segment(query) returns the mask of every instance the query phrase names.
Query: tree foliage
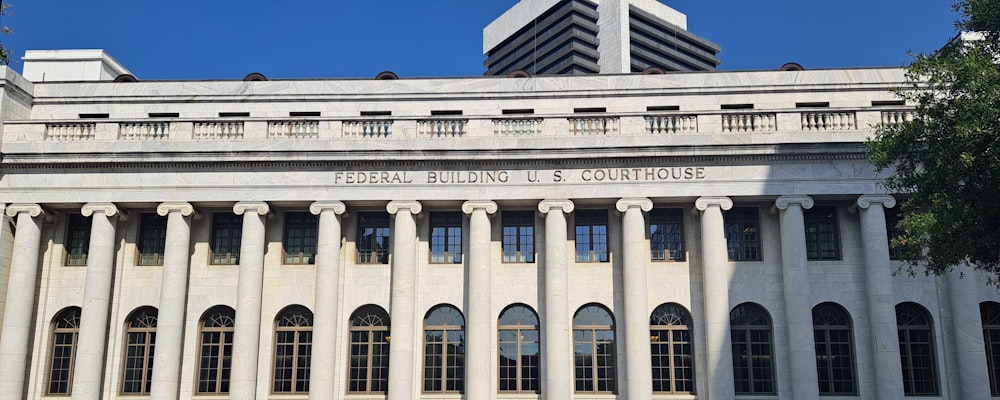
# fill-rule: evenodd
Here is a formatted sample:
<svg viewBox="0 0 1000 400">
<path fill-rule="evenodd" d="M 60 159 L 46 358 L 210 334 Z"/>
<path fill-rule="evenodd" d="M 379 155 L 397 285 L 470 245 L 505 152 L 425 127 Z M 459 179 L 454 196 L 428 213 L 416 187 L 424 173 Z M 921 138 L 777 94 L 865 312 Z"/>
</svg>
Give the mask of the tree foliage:
<svg viewBox="0 0 1000 400">
<path fill-rule="evenodd" d="M 8 50 L 4 46 L 2 40 L 0 40 L 0 65 L 8 65 L 10 61 Z M 0 1 L 0 18 L 10 14 L 8 10 L 12 5 L 1 0 Z M 12 28 L 5 26 L 0 26 L 0 36 L 5 36 L 13 32 Z"/>
<path fill-rule="evenodd" d="M 924 266 L 927 272 L 941 274 L 956 265 L 970 264 L 978 269 L 990 272 L 995 282 L 1000 273 L 1000 0 L 961 0 L 952 6 L 963 18 L 955 24 L 960 35 L 935 53 L 917 55 L 906 70 L 906 85 L 896 93 L 915 107 L 915 115 L 911 122 L 878 125 L 874 138 L 868 142 L 869 158 L 878 171 L 888 173 L 887 188 L 894 193 L 906 193 L 900 227 L 903 232 L 892 244 L 905 248 L 903 256 L 912 271 Z"/>
</svg>

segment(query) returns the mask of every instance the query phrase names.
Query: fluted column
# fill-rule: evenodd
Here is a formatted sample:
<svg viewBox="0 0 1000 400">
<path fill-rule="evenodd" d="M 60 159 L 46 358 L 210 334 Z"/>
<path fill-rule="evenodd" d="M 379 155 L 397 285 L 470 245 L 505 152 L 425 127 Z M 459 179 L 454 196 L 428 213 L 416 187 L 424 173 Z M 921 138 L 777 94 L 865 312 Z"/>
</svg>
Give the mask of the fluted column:
<svg viewBox="0 0 1000 400">
<path fill-rule="evenodd" d="M 82 215 L 92 219 L 83 301 L 72 389 L 72 399 L 87 400 L 101 398 L 101 394 L 105 361 L 107 356 L 106 349 L 108 330 L 108 320 L 113 281 L 116 217 L 119 213 L 118 207 L 110 203 L 88 203 L 82 207 Z"/>
<path fill-rule="evenodd" d="M 414 201 L 392 201 L 387 204 L 387 211 L 395 216 L 395 221 L 393 234 L 390 315 L 392 322 L 391 331 L 388 400 L 409 400 L 416 396 L 414 377 L 414 345 L 417 334 L 415 323 L 417 243 L 417 237 L 415 217 L 422 209 L 421 203 Z"/>
<path fill-rule="evenodd" d="M 728 267 L 728 249 L 722 212 L 732 208 L 733 202 L 727 197 L 701 197 L 695 201 L 696 208 L 701 211 L 702 275 L 706 322 L 707 398 L 711 400 L 724 399 L 732 399 L 735 395 L 732 369 L 733 365 L 730 325 L 730 306 L 729 293 L 731 272 Z"/>
<path fill-rule="evenodd" d="M 947 273 L 948 291 L 952 321 L 952 334 L 955 352 L 960 394 L 962 399 L 991 399 L 989 376 L 987 366 L 982 321 L 977 296 L 982 288 L 988 285 L 985 279 L 977 280 L 981 275 L 968 266 L 956 268 Z"/>
<path fill-rule="evenodd" d="M 474 400 L 492 398 L 491 379 L 494 368 L 491 362 L 492 346 L 490 323 L 492 318 L 491 295 L 491 224 L 489 215 L 497 212 L 497 203 L 490 201 L 468 201 L 462 204 L 463 213 L 470 214 L 469 248 L 467 277 L 468 283 L 466 290 L 467 301 L 466 368 L 465 394 L 467 399 Z"/>
<path fill-rule="evenodd" d="M 231 399 L 256 399 L 258 365 L 260 344 L 263 274 L 263 259 L 265 248 L 265 216 L 269 211 L 269 204 L 262 202 L 239 202 L 234 205 L 233 210 L 235 214 L 244 216 L 241 237 L 235 325 L 234 329 L 230 392 Z"/>
<path fill-rule="evenodd" d="M 652 381 L 649 331 L 649 311 L 647 287 L 647 271 L 651 257 L 649 244 L 646 240 L 646 227 L 642 212 L 649 212 L 652 208 L 652 202 L 647 198 L 624 198 L 617 201 L 616 209 L 622 213 L 623 222 L 622 237 L 624 254 L 623 259 L 623 288 L 625 355 L 625 370 L 628 377 L 625 389 L 626 398 L 630 400 L 650 399 L 652 395 Z"/>
<path fill-rule="evenodd" d="M 35 290 L 39 264 L 38 260 L 40 236 L 42 208 L 36 204 L 13 204 L 5 209 L 7 215 L 16 219 L 16 234 L 14 239 L 3 325 L 3 336 L 0 336 L 0 399 L 21 399 L 24 392 L 28 354 L 31 344 L 32 317 L 36 295 Z"/>
<path fill-rule="evenodd" d="M 180 373 L 182 358 L 184 329 L 186 317 L 186 302 L 190 262 L 190 222 L 188 218 L 194 213 L 193 205 L 183 202 L 160 204 L 157 208 L 158 215 L 167 217 L 166 237 L 161 282 L 160 302 L 158 311 L 156 343 L 154 355 L 154 363 L 150 395 L 152 399 L 174 400 L 178 398 Z"/>
<path fill-rule="evenodd" d="M 895 300 L 892 283 L 892 269 L 890 263 L 885 212 L 885 208 L 893 208 L 897 202 L 893 197 L 884 195 L 863 195 L 857 199 L 860 216 L 862 247 L 864 259 L 866 297 L 872 348 L 873 368 L 876 398 L 880 400 L 898 399 L 903 397 L 903 390 L 901 367 L 895 310 Z"/>
<path fill-rule="evenodd" d="M 309 209 L 312 214 L 319 216 L 317 239 L 317 245 L 315 290 L 314 337 L 318 339 L 313 341 L 309 397 L 316 400 L 336 399 L 335 387 L 336 341 L 338 325 L 339 307 L 338 302 L 341 289 L 341 223 L 339 215 L 347 211 L 344 203 L 338 201 L 314 202 Z"/>
<path fill-rule="evenodd" d="M 547 399 L 571 399 L 573 394 L 573 373 L 572 328 L 568 300 L 568 292 L 567 227 L 566 214 L 574 211 L 574 203 L 569 200 L 545 200 L 539 203 L 538 210 L 546 215 L 545 224 L 544 293 L 543 337 L 544 359 L 545 368 L 543 378 L 543 396 Z"/>
<path fill-rule="evenodd" d="M 783 286 L 790 365 L 792 398 L 798 399 L 815 398 L 819 392 L 817 375 L 810 295 L 810 287 L 808 277 L 806 245 L 803 210 L 812 208 L 814 202 L 810 196 L 781 196 L 776 201 L 776 206 L 780 211 L 780 227 Z"/>
</svg>

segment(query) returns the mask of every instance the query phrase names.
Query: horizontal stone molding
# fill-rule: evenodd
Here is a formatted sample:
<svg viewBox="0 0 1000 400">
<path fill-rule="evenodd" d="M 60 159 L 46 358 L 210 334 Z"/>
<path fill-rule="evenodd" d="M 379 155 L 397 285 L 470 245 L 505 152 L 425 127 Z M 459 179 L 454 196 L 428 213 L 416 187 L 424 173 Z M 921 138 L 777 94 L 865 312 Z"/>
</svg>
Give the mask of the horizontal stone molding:
<svg viewBox="0 0 1000 400">
<path fill-rule="evenodd" d="M 538 206 L 539 211 L 546 215 L 551 209 L 560 209 L 564 213 L 571 213 L 574 211 L 575 207 L 574 203 L 570 200 L 566 199 L 548 199 L 540 202 Z"/>
<path fill-rule="evenodd" d="M 887 195 L 863 195 L 858 198 L 856 203 L 859 208 L 865 209 L 869 208 L 873 204 L 882 204 L 886 208 L 891 208 L 895 207 L 897 200 L 893 196 Z"/>
<path fill-rule="evenodd" d="M 497 212 L 498 208 L 497 204 L 492 201 L 467 201 L 462 204 L 462 211 L 466 214 L 472 214 L 474 210 L 480 208 L 485 209 L 488 214 L 493 214 Z"/>
<path fill-rule="evenodd" d="M 321 214 L 325 210 L 331 210 L 338 215 L 346 213 L 346 206 L 343 202 L 339 201 L 318 201 L 310 204 L 309 210 L 313 215 L 317 215 Z"/>
<path fill-rule="evenodd" d="M 733 206 L 733 201 L 729 197 L 721 196 L 707 196 L 698 198 L 695 202 L 695 206 L 697 210 L 703 211 L 707 210 L 709 206 L 717 205 L 723 210 L 730 210 Z"/>
<path fill-rule="evenodd" d="M 814 201 L 811 196 L 799 195 L 789 195 L 787 196 L 781 196 L 777 198 L 775 202 L 775 206 L 780 210 L 784 210 L 793 204 L 798 204 L 804 209 L 811 209 L 814 205 Z"/>
<path fill-rule="evenodd" d="M 236 215 L 243 215 L 245 212 L 250 211 L 257 213 L 259 215 L 265 215 L 269 213 L 269 205 L 265 202 L 238 202 L 233 206 L 233 210 Z"/>
<path fill-rule="evenodd" d="M 84 217 L 88 217 L 92 216 L 96 212 L 103 212 L 106 216 L 110 217 L 115 216 L 121 213 L 121 216 L 124 217 L 124 212 L 122 214 L 116 205 L 112 203 L 87 203 L 81 208 L 81 212 Z"/>
<path fill-rule="evenodd" d="M 189 216 L 195 213 L 195 209 L 190 203 L 184 202 L 166 202 L 159 205 L 156 210 L 158 215 L 163 216 L 167 216 L 171 212 L 175 211 L 180 212 L 182 216 Z"/>
<path fill-rule="evenodd" d="M 386 207 L 387 212 L 391 214 L 395 214 L 399 211 L 405 209 L 409 211 L 413 215 L 419 214 L 422 210 L 422 206 L 420 202 L 416 201 L 390 201 Z"/>
<path fill-rule="evenodd" d="M 616 203 L 616 209 L 620 212 L 626 212 L 630 208 L 634 207 L 638 207 L 644 212 L 648 212 L 652 210 L 653 204 L 651 200 L 647 198 L 621 198 Z"/>
<path fill-rule="evenodd" d="M 14 217 L 23 212 L 27 212 L 32 217 L 37 217 L 45 213 L 41 206 L 37 204 L 12 204 L 7 206 L 5 211 L 6 215 L 10 217 Z M 0 205 L 0 210 L 3 210 L 3 205 Z"/>
</svg>

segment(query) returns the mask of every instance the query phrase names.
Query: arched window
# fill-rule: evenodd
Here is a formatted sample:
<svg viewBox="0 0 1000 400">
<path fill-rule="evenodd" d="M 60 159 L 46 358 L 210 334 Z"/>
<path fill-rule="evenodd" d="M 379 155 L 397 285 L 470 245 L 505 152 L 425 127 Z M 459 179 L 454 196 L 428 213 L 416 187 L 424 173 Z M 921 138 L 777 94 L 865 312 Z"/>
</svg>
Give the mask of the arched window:
<svg viewBox="0 0 1000 400">
<path fill-rule="evenodd" d="M 732 310 L 730 316 L 734 381 L 736 394 L 776 394 L 775 381 L 772 330 L 771 320 L 765 309 L 759 305 L 752 303 L 743 303 Z"/>
<path fill-rule="evenodd" d="M 157 320 L 157 309 L 150 307 L 143 307 L 135 311 L 127 318 L 126 333 L 126 346 L 122 385 L 122 394 L 132 394 L 146 395 L 150 392 L 154 355 L 154 348 Z"/>
<path fill-rule="evenodd" d="M 652 364 L 653 391 L 663 393 L 694 393 L 694 382 L 693 347 L 691 331 L 692 324 L 690 315 L 686 309 L 678 304 L 669 303 L 658 306 L 653 312 L 650 319 L 650 332 Z"/>
<path fill-rule="evenodd" d="M 820 395 L 856 395 L 852 326 L 849 314 L 839 305 L 827 302 L 815 306 L 812 311 L 815 347 L 818 377 L 819 391 Z"/>
<path fill-rule="evenodd" d="M 389 344 L 389 314 L 382 308 L 375 305 L 367 305 L 359 308 L 352 315 L 350 321 L 350 358 L 348 391 L 352 393 L 386 393 L 388 388 Z"/>
<path fill-rule="evenodd" d="M 991 392 L 994 397 L 1000 395 L 1000 303 L 992 302 L 984 302 L 980 304 L 981 318 L 990 382 Z"/>
<path fill-rule="evenodd" d="M 223 394 L 229 392 L 230 376 L 234 329 L 235 310 L 226 306 L 217 306 L 208 310 L 202 317 L 200 325 L 200 339 L 198 377 L 198 384 L 197 389 L 198 393 L 214 393 Z"/>
<path fill-rule="evenodd" d="M 47 394 L 56 395 L 65 395 L 71 393 L 72 382 L 80 325 L 81 308 L 77 307 L 69 307 L 57 313 L 52 322 L 52 333 L 50 353 L 49 374 Z"/>
<path fill-rule="evenodd" d="M 522 305 L 511 305 L 502 312 L 498 321 L 499 375 L 499 391 L 504 392 L 519 392 L 538 393 L 540 388 L 539 383 L 539 321 L 536 313 L 529 307 Z"/>
<path fill-rule="evenodd" d="M 312 338 L 313 314 L 304 307 L 295 305 L 286 308 L 276 317 L 275 336 L 273 393 L 305 393 L 309 391 Z"/>
<path fill-rule="evenodd" d="M 614 322 L 611 313 L 601 305 L 586 305 L 578 310 L 573 319 L 574 351 L 575 355 L 575 391 L 579 393 L 614 393 L 616 389 L 616 370 Z"/>
<path fill-rule="evenodd" d="M 895 308 L 901 360 L 902 374 L 905 395 L 938 395 L 938 390 L 934 346 L 930 315 L 923 307 L 915 303 L 899 303 Z"/>
<path fill-rule="evenodd" d="M 465 343 L 464 318 L 459 310 L 449 305 L 439 305 L 432 309 L 424 319 L 424 392 L 462 392 L 464 388 L 464 355 Z"/>
</svg>

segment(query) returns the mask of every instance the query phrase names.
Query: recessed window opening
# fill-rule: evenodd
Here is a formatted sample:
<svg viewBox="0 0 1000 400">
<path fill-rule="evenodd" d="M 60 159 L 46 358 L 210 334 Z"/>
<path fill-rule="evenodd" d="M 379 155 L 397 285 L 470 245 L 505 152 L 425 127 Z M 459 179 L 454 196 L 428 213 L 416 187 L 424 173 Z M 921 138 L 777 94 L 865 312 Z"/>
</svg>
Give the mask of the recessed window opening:
<svg viewBox="0 0 1000 400">
<path fill-rule="evenodd" d="M 306 112 L 290 112 L 289 115 L 291 117 L 317 117 L 321 115 L 321 113 L 317 111 L 310 111 Z"/>
<path fill-rule="evenodd" d="M 796 108 L 816 108 L 829 107 L 829 102 L 798 102 L 795 104 Z"/>
<path fill-rule="evenodd" d="M 506 109 L 502 110 L 502 115 L 519 114 L 534 114 L 534 110 L 532 109 Z"/>
<path fill-rule="evenodd" d="M 461 110 L 432 110 L 431 113 L 432 116 L 448 116 L 463 115 L 463 111 Z"/>
<path fill-rule="evenodd" d="M 871 104 L 873 107 L 884 106 L 903 106 L 905 105 L 905 101 L 901 100 L 887 100 L 885 101 L 872 101 Z"/>
<path fill-rule="evenodd" d="M 220 112 L 218 117 L 249 117 L 251 113 L 247 112 Z"/>
<path fill-rule="evenodd" d="M 679 111 L 679 106 L 673 105 L 671 106 L 649 106 L 647 107 L 647 111 Z"/>
<path fill-rule="evenodd" d="M 79 118 L 84 119 L 105 119 L 109 118 L 109 114 L 105 113 L 81 113 L 80 115 L 79 113 Z"/>
<path fill-rule="evenodd" d="M 179 113 L 150 113 L 148 114 L 149 118 L 177 118 L 179 117 Z"/>
<path fill-rule="evenodd" d="M 725 104 L 721 105 L 721 110 L 726 110 L 747 109 L 754 109 L 754 104 Z"/>
<path fill-rule="evenodd" d="M 607 108 L 603 107 L 592 107 L 590 108 L 574 108 L 574 113 L 605 113 Z"/>
<path fill-rule="evenodd" d="M 360 114 L 362 116 L 390 116 L 392 115 L 391 111 L 361 111 Z"/>
</svg>

